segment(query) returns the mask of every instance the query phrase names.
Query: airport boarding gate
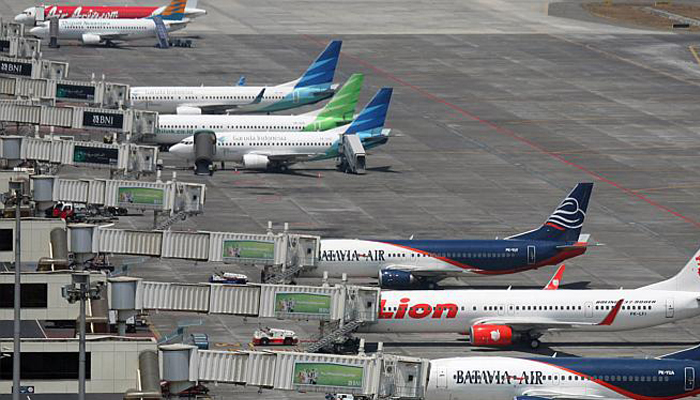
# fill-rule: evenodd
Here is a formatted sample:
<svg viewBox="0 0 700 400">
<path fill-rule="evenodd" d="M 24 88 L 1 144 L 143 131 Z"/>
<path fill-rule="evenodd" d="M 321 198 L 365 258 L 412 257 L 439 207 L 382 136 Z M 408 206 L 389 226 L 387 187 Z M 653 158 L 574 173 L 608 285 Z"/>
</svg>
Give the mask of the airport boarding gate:
<svg viewBox="0 0 700 400">
<path fill-rule="evenodd" d="M 412 357 L 385 354 L 379 352 L 369 356 L 363 354 L 354 356 L 270 351 L 230 351 L 198 350 L 195 346 L 176 344 L 158 346 L 162 369 L 162 379 L 166 381 L 171 393 L 188 388 L 199 382 L 226 383 L 289 391 L 351 394 L 357 397 L 372 399 L 388 398 L 397 399 L 421 399 L 425 397 L 429 373 L 429 360 Z"/>
<path fill-rule="evenodd" d="M 167 215 L 166 223 L 161 223 L 159 229 L 166 229 L 176 221 L 203 212 L 206 192 L 206 186 L 202 184 L 188 183 L 176 181 L 156 182 L 98 179 L 65 179 L 49 175 L 32 175 L 30 179 L 32 186 L 32 196 L 38 210 L 43 211 L 58 202 L 78 203 L 94 207 L 107 207 L 122 208 L 135 211 L 153 211 L 155 217 L 159 215 Z"/>
<path fill-rule="evenodd" d="M 69 165 L 94 168 L 103 168 L 126 175 L 133 175 L 152 174 L 156 173 L 158 152 L 157 147 L 131 144 L 109 144 L 89 141 L 55 140 L 48 138 L 38 138 L 19 136 L 0 136 L 0 161 L 5 163 L 5 168 L 12 168 L 26 162 L 31 162 L 50 173 L 64 165 Z"/>
<path fill-rule="evenodd" d="M 329 323 L 314 342 L 305 351 L 315 352 L 328 347 L 338 341 L 345 342 L 346 337 L 363 324 L 376 322 L 379 314 L 380 289 L 375 287 L 365 287 L 342 284 L 333 286 L 313 286 L 258 284 L 235 285 L 212 283 L 201 283 L 195 284 L 146 281 L 140 278 L 130 277 L 108 278 L 109 308 L 117 312 L 118 320 L 122 325 L 129 318 L 139 312 L 155 310 L 178 311 L 295 320 L 313 320 L 320 321 L 322 327 Z"/>
<path fill-rule="evenodd" d="M 13 123 L 23 125 L 31 125 L 36 127 L 45 126 L 72 129 L 87 129 L 97 131 L 122 133 L 127 141 L 134 141 L 143 135 L 154 134 L 157 121 L 157 112 L 128 109 L 114 109 L 79 107 L 58 107 L 45 103 L 47 101 L 51 103 L 52 99 L 44 100 L 44 103 L 31 100 L 18 100 L 0 101 L 0 123 L 5 124 Z M 0 92 L 23 90 L 12 86 L 14 81 L 7 81 L 0 77 Z M 102 94 L 102 101 L 121 102 L 116 91 L 111 94 Z"/>
</svg>

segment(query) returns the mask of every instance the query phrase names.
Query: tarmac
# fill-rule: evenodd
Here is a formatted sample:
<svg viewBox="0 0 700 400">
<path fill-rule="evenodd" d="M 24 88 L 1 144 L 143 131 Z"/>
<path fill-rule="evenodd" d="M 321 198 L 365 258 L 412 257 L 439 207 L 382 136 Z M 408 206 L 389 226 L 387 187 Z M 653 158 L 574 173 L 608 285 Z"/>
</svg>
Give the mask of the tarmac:
<svg viewBox="0 0 700 400">
<path fill-rule="evenodd" d="M 158 50 L 148 40 L 116 49 L 84 47 L 66 43 L 58 50 L 44 48 L 45 58 L 70 61 L 70 78 L 81 79 L 105 74 L 109 81 L 140 85 L 229 85 L 245 74 L 250 85 L 280 83 L 296 79 L 330 39 L 344 39 L 336 82 L 342 82 L 357 71 L 366 74 L 360 104 L 364 104 L 381 86 L 395 88 L 387 124 L 398 136 L 369 154 L 367 175 L 346 175 L 335 170 L 333 161 L 298 165 L 286 174 L 225 170 L 208 177 L 196 177 L 172 156 L 163 153 L 166 180 L 176 171 L 178 180 L 207 184 L 206 213 L 175 225 L 173 229 L 263 233 L 269 219 L 279 228 L 287 221 L 291 230 L 329 237 L 358 238 L 498 238 L 539 226 L 576 182 L 596 182 L 584 229 L 596 244 L 583 256 L 568 261 L 563 285 L 573 288 L 636 288 L 674 275 L 700 245 L 700 174 L 697 167 L 700 127 L 700 65 L 688 48 L 700 39 L 695 34 L 656 32 L 617 26 L 582 15 L 576 1 L 557 6 L 557 17 L 547 15 L 548 1 L 430 1 L 300 2 L 202 0 L 199 5 L 210 12 L 176 36 L 194 38 L 195 47 Z M 654 328 L 620 333 L 592 334 L 563 333 L 545 335 L 539 354 L 590 356 L 658 356 L 700 342 L 699 318 Z M 303 340 L 316 333 L 316 324 L 162 312 L 151 316 L 155 331 L 163 335 L 173 331 L 178 320 L 201 320 L 203 325 L 190 328 L 190 332 L 208 332 L 214 349 L 249 349 L 253 331 L 260 326 L 293 328 Z M 526 349 L 499 351 L 472 348 L 460 335 L 364 335 L 368 343 L 384 342 L 386 352 L 430 358 L 489 353 L 508 355 L 529 353 Z M 200 282 L 221 268 L 259 278 L 257 269 L 151 259 L 130 273 L 150 280 Z M 445 284 L 470 289 L 481 287 L 540 287 L 548 282 L 554 267 L 525 273 Z M 212 393 L 218 398 L 322 398 L 317 396 L 212 384 Z M 117 227 L 147 229 L 152 227 L 152 217 L 121 217 Z M 26 6 L 0 0 L 1 16 L 14 15 Z M 98 177 L 97 172 L 64 168 L 62 175 Z M 352 282 L 373 285 L 373 279 Z"/>
</svg>

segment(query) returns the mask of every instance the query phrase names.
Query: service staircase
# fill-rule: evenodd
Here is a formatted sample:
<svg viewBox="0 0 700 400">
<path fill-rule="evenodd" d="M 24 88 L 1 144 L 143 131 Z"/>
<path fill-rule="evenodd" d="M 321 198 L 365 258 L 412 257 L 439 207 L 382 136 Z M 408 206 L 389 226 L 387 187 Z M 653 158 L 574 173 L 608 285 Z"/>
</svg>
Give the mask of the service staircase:
<svg viewBox="0 0 700 400">
<path fill-rule="evenodd" d="M 159 223 L 154 226 L 154 230 L 166 230 L 168 229 L 177 222 L 181 220 L 185 220 L 191 213 L 187 211 L 182 211 L 173 214 L 166 219 Z"/>
<path fill-rule="evenodd" d="M 358 135 L 354 134 L 344 134 L 341 138 L 341 143 L 339 147 L 339 158 L 337 164 L 338 169 L 344 172 L 356 174 L 364 174 L 366 166 L 366 156 L 364 147 Z"/>
<path fill-rule="evenodd" d="M 294 276 L 296 274 L 304 269 L 304 265 L 300 263 L 294 263 L 294 264 L 283 269 L 281 267 L 271 268 L 267 271 L 273 271 L 268 274 L 266 274 L 264 279 L 264 283 L 275 284 L 286 284 L 290 282 Z"/>
<path fill-rule="evenodd" d="M 166 27 L 162 19 L 163 18 L 159 16 L 155 16 L 151 19 L 153 19 L 156 29 L 156 34 L 158 41 L 157 47 L 162 48 L 169 48 L 169 39 Z"/>
<path fill-rule="evenodd" d="M 331 345 L 342 337 L 346 337 L 366 322 L 357 319 L 353 319 L 341 324 L 339 320 L 330 325 L 331 332 L 320 335 L 318 340 L 314 342 L 305 349 L 306 352 L 315 353 Z M 327 330 L 329 327 L 327 324 L 326 326 Z"/>
</svg>

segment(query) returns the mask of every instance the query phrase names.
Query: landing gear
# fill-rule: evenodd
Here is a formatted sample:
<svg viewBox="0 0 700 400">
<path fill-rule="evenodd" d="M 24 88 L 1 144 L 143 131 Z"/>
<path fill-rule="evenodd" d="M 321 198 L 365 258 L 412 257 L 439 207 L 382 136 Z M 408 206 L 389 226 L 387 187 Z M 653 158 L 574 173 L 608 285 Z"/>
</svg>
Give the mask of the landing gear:
<svg viewBox="0 0 700 400">
<path fill-rule="evenodd" d="M 268 170 L 274 172 L 282 173 L 286 173 L 288 170 L 288 165 L 279 163 L 272 163 L 268 166 Z"/>
<path fill-rule="evenodd" d="M 530 345 L 531 349 L 536 349 L 540 347 L 541 343 L 541 341 L 540 340 L 535 338 L 530 340 Z"/>
<path fill-rule="evenodd" d="M 428 290 L 434 290 L 438 289 L 438 286 L 436 282 L 430 281 L 428 281 L 423 284 L 423 287 Z"/>
</svg>

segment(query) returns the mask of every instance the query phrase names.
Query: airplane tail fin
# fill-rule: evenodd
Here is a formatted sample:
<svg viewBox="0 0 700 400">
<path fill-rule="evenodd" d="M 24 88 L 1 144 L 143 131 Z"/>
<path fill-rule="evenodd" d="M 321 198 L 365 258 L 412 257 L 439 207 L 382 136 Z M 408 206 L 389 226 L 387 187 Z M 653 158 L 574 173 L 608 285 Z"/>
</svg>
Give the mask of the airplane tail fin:
<svg viewBox="0 0 700 400">
<path fill-rule="evenodd" d="M 505 239 L 534 240 L 562 241 L 573 242 L 578 241 L 586 213 L 593 186 L 593 183 L 579 183 L 565 198 L 540 228 L 508 237 Z"/>
<path fill-rule="evenodd" d="M 332 84 L 342 45 L 342 41 L 338 40 L 332 40 L 323 51 L 298 80 L 294 81 L 294 89 L 312 86 L 329 86 Z"/>
<path fill-rule="evenodd" d="M 543 289 L 544 290 L 556 290 L 559 288 L 563 274 L 566 268 L 564 264 L 562 264 L 557 270 L 548 283 Z"/>
<path fill-rule="evenodd" d="M 185 9 L 187 4 L 187 0 L 172 0 L 168 6 L 158 15 L 165 21 L 178 21 L 183 19 L 185 14 Z"/>
<path fill-rule="evenodd" d="M 359 114 L 348 127 L 345 131 L 345 134 L 358 134 L 363 137 L 374 136 L 378 136 L 382 135 L 383 128 L 388 110 L 393 90 L 392 88 L 381 88 Z"/>
<path fill-rule="evenodd" d="M 317 116 L 317 120 L 324 118 L 332 118 L 345 119 L 349 121 L 353 119 L 363 82 L 364 78 L 363 74 L 359 73 L 352 75 L 339 91 L 338 90 L 328 103 L 320 112 Z"/>
<path fill-rule="evenodd" d="M 696 345 L 696 346 L 686 349 L 660 356 L 659 359 L 685 360 L 691 360 L 700 361 L 700 345 Z"/>
<path fill-rule="evenodd" d="M 662 290 L 677 291 L 700 292 L 700 249 L 698 249 L 685 265 L 675 276 L 660 282 L 640 288 L 646 290 Z"/>
</svg>

